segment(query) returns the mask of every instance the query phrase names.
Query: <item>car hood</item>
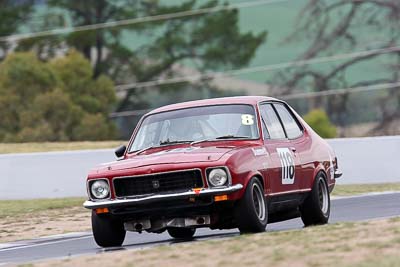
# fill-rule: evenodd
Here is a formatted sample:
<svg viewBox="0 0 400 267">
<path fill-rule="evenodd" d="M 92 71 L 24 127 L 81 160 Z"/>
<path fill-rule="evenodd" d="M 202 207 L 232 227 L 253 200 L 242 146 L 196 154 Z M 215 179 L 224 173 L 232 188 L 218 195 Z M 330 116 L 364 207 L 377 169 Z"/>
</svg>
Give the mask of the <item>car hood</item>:
<svg viewBox="0 0 400 267">
<path fill-rule="evenodd" d="M 244 147 L 245 146 L 222 146 L 200 147 L 190 146 L 192 147 L 183 147 L 171 149 L 167 149 L 152 153 L 134 156 L 127 159 L 103 164 L 97 168 L 97 172 L 106 171 L 114 171 L 135 168 L 152 165 L 167 164 L 192 163 L 195 162 L 211 162 L 220 160 L 224 155 L 234 150 Z"/>
</svg>

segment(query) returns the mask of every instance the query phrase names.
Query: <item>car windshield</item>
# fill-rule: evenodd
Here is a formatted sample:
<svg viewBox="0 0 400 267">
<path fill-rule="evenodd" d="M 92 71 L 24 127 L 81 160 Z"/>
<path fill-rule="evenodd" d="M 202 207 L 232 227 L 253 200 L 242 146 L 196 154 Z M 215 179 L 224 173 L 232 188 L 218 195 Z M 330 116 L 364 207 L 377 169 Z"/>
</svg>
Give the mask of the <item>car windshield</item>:
<svg viewBox="0 0 400 267">
<path fill-rule="evenodd" d="M 259 138 L 258 127 L 253 106 L 242 104 L 233 104 L 231 105 L 226 105 L 206 106 L 183 109 L 153 114 L 148 116 L 144 119 L 136 136 L 130 148 L 129 152 L 139 151 L 148 148 L 161 146 L 171 144 L 198 142 L 204 140 L 235 139 L 255 139 Z"/>
</svg>

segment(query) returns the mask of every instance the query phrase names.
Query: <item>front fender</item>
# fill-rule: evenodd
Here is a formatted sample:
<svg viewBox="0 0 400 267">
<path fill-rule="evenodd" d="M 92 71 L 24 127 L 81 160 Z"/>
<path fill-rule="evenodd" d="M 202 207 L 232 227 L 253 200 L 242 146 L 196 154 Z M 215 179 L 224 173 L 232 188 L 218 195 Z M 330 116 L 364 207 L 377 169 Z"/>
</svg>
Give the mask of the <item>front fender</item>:
<svg viewBox="0 0 400 267">
<path fill-rule="evenodd" d="M 242 198 L 245 191 L 250 180 L 254 177 L 258 177 L 263 185 L 264 189 L 264 194 L 265 192 L 265 183 L 263 175 L 258 171 L 254 171 L 255 170 L 238 175 L 240 177 L 232 177 L 233 185 L 236 185 L 234 184 L 239 183 L 243 185 L 243 188 L 232 194 L 229 197 L 230 200 L 237 200 Z"/>
</svg>

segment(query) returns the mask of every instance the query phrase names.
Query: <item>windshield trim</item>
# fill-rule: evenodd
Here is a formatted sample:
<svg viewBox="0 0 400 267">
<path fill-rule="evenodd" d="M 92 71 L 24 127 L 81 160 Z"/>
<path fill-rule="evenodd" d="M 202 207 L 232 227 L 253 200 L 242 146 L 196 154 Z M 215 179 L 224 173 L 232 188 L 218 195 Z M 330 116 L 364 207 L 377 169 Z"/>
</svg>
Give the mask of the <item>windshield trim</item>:
<svg viewBox="0 0 400 267">
<path fill-rule="evenodd" d="M 237 141 L 259 140 L 261 137 L 259 123 L 259 114 L 258 114 L 256 106 L 252 105 L 253 104 L 239 103 L 222 103 L 224 104 L 220 104 L 202 105 L 189 107 L 174 109 L 157 112 L 153 113 L 151 112 L 146 114 L 141 118 L 139 122 L 135 128 L 130 140 L 127 150 L 127 154 L 133 154 L 139 151 L 139 150 L 130 151 L 131 147 L 132 146 L 141 126 L 146 118 L 153 115 L 170 112 L 180 110 L 184 110 L 196 108 L 209 107 L 222 106 L 243 105 L 250 106 L 254 111 L 254 112 L 256 119 L 257 136 L 255 138 L 243 139 L 233 139 Z M 231 141 L 227 139 L 223 140 L 217 140 L 220 141 Z M 162 147 L 166 147 L 171 145 L 165 145 Z"/>
</svg>

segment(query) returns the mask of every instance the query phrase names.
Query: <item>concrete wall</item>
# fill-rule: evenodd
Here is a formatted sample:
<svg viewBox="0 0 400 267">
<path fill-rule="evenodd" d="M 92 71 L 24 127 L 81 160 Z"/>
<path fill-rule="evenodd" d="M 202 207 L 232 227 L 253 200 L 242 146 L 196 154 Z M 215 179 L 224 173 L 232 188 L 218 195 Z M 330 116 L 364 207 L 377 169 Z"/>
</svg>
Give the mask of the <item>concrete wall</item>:
<svg viewBox="0 0 400 267">
<path fill-rule="evenodd" d="M 44 198 L 78 196 L 86 196 L 85 182 L 86 176 L 89 169 L 100 163 L 111 161 L 115 159 L 113 149 L 97 150 L 17 154 L 10 154 L 0 155 L 0 199 Z M 339 165 L 344 174 L 337 182 L 341 184 L 360 183 L 400 182 L 400 135 L 391 137 L 351 138 L 327 140 L 335 148 L 339 161 Z"/>
<path fill-rule="evenodd" d="M 0 199 L 44 198 L 79 196 L 86 196 L 86 191 L 85 186 L 87 174 L 90 169 L 100 163 L 112 161 L 115 157 L 113 149 L 105 149 L 103 150 L 69 151 L 65 152 L 30 153 L 22 154 L 10 154 L 0 155 Z"/>
<path fill-rule="evenodd" d="M 385 137 L 348 138 L 338 139 L 330 139 L 328 141 L 335 150 L 338 158 L 339 167 L 344 173 L 342 177 L 337 180 L 339 184 L 364 183 L 375 183 L 400 182 L 400 136 L 389 136 Z"/>
</svg>

